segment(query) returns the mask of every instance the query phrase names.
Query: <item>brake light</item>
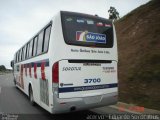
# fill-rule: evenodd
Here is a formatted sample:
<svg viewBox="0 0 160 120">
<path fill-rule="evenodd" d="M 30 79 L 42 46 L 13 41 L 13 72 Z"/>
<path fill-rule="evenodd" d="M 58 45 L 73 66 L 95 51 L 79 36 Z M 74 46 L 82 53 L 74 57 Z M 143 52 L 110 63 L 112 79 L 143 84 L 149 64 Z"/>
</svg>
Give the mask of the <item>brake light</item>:
<svg viewBox="0 0 160 120">
<path fill-rule="evenodd" d="M 55 63 L 54 64 L 52 68 L 52 82 L 55 83 L 59 83 L 59 63 L 57 62 Z"/>
</svg>

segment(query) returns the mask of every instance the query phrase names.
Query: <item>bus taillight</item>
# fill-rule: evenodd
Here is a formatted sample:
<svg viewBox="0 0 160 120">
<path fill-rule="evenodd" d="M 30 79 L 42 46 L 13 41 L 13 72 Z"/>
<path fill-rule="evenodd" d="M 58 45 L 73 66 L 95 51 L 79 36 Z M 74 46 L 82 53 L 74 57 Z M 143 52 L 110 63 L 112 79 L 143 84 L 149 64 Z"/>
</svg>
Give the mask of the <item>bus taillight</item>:
<svg viewBox="0 0 160 120">
<path fill-rule="evenodd" d="M 54 64 L 52 68 L 52 82 L 55 83 L 59 83 L 59 63 L 57 62 L 55 63 Z"/>
</svg>

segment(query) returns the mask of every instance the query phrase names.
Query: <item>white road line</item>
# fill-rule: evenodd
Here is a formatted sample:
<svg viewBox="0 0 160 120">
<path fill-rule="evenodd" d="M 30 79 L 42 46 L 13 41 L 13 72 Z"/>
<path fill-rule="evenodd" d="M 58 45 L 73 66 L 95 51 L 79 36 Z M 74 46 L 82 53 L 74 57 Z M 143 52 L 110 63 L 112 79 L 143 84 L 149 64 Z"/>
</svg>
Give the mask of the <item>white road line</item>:
<svg viewBox="0 0 160 120">
<path fill-rule="evenodd" d="M 0 95 L 1 93 L 1 85 L 0 87 Z"/>
</svg>

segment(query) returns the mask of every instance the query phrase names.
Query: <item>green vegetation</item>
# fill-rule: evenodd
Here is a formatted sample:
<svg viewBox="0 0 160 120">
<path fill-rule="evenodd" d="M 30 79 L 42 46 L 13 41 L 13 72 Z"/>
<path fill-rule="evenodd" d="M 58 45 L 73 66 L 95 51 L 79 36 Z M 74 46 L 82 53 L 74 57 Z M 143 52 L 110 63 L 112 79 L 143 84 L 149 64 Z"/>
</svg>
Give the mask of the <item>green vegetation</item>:
<svg viewBox="0 0 160 120">
<path fill-rule="evenodd" d="M 112 20 L 117 20 L 121 17 L 119 17 L 119 12 L 115 9 L 116 8 L 111 6 L 109 10 L 108 9 L 109 15 L 109 19 Z"/>
<path fill-rule="evenodd" d="M 4 65 L 0 65 L 0 71 L 6 71 L 6 69 Z"/>
<path fill-rule="evenodd" d="M 11 73 L 13 71 L 10 69 L 5 69 L 7 68 L 3 65 L 0 65 L 0 75 L 7 74 L 7 73 Z"/>
</svg>

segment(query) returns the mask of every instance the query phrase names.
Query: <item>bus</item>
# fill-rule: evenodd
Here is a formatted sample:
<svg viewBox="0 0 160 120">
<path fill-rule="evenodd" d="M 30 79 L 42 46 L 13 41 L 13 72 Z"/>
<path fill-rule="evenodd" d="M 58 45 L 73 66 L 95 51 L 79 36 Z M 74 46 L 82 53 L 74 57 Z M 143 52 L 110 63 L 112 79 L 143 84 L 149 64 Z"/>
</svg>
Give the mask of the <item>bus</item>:
<svg viewBox="0 0 160 120">
<path fill-rule="evenodd" d="M 118 88 L 117 65 L 118 61 L 117 50 L 117 42 L 115 29 L 114 24 L 110 20 L 96 16 L 82 13 L 71 12 L 67 11 L 60 11 L 53 17 L 51 21 L 47 24 L 38 32 L 26 43 L 14 54 L 14 59 L 12 62 L 14 81 L 15 85 L 28 96 L 29 100 L 32 105 L 37 104 L 52 114 L 56 114 L 89 109 L 109 105 L 116 104 L 118 100 Z"/>
</svg>

